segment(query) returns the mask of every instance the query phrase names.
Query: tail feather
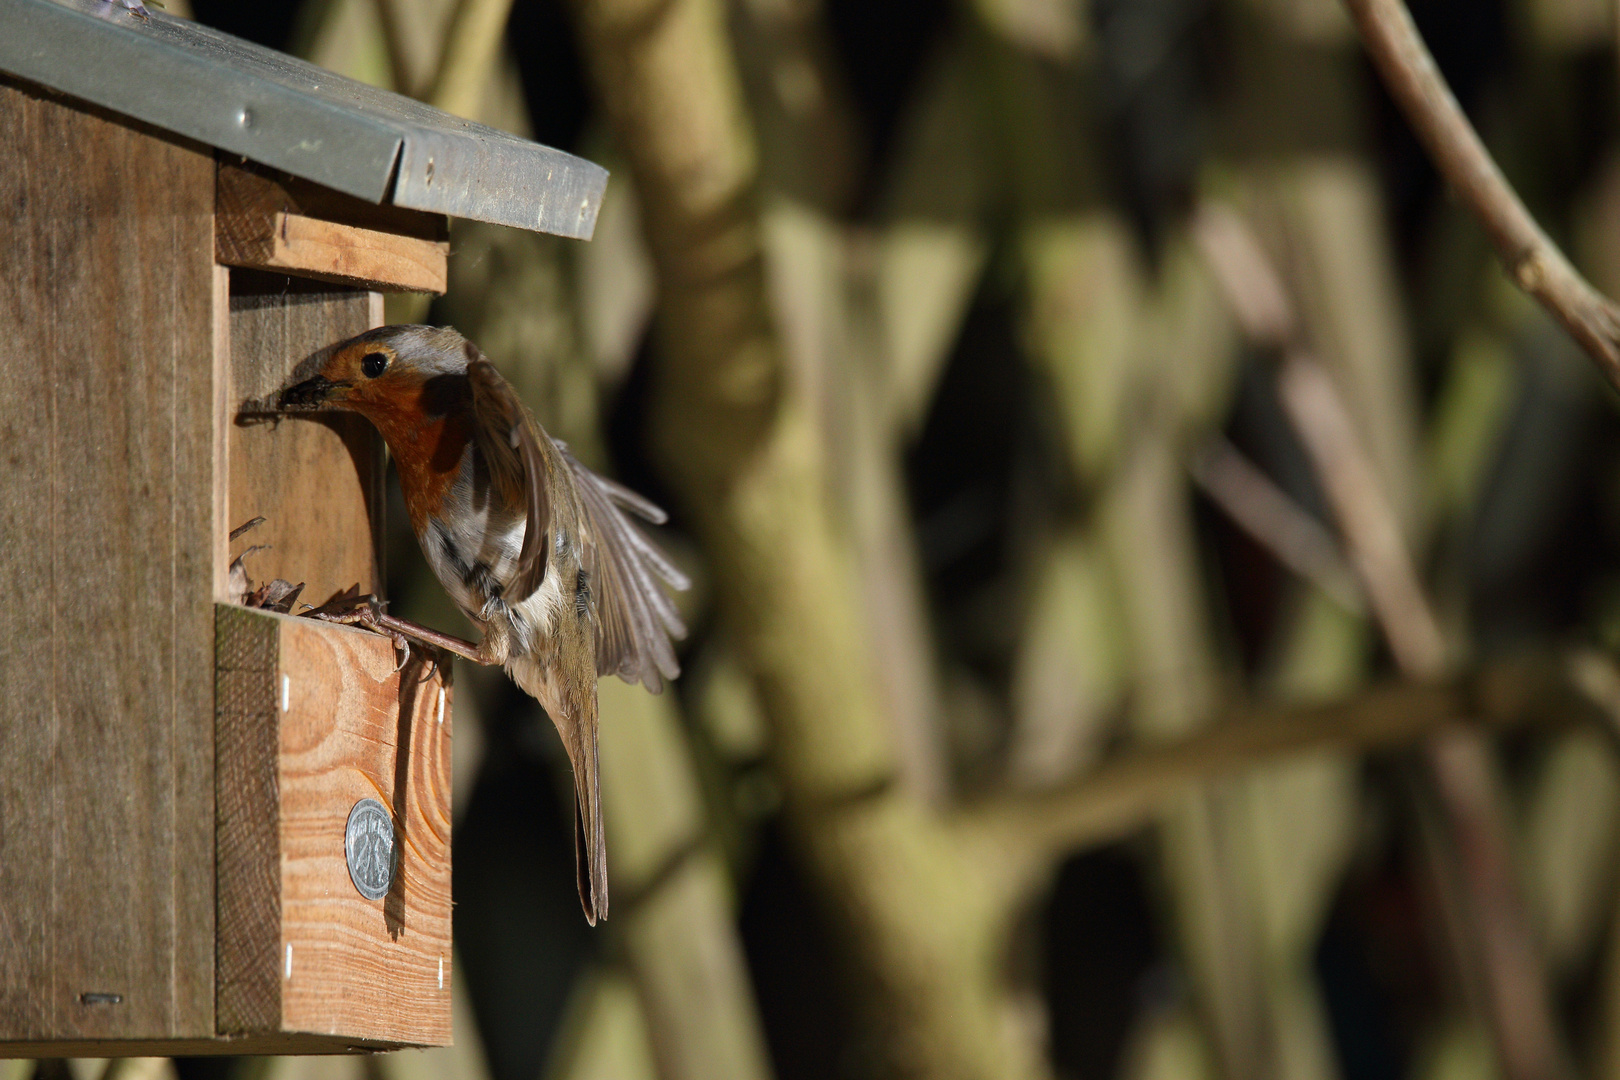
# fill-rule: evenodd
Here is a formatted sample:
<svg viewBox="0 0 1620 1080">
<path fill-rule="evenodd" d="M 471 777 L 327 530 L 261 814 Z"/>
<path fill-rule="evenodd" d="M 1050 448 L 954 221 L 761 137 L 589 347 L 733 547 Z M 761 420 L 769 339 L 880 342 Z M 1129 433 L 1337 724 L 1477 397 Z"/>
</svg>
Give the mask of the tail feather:
<svg viewBox="0 0 1620 1080">
<path fill-rule="evenodd" d="M 596 725 L 591 724 L 588 732 L 577 731 L 579 752 L 569 745 L 576 797 L 576 824 L 575 831 L 576 881 L 586 920 L 592 926 L 607 917 L 609 904 L 606 864 L 606 851 L 600 797 Z"/>
<path fill-rule="evenodd" d="M 575 794 L 575 822 L 576 882 L 587 923 L 594 925 L 608 915 L 608 892 L 605 835 L 600 793 L 598 754 L 598 708 L 594 671 L 587 669 L 568 676 L 563 665 L 549 665 L 531 654 L 511 659 L 506 669 L 519 686 L 546 707 L 571 764 Z M 582 647 L 575 652 L 589 664 L 590 652 Z"/>
</svg>

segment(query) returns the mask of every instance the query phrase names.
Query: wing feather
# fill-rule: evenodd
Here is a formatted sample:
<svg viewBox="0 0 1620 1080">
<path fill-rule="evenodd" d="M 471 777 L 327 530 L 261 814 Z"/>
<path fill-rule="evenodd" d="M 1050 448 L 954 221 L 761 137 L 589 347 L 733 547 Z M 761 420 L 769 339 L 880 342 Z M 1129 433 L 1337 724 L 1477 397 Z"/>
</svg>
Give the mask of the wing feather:
<svg viewBox="0 0 1620 1080">
<path fill-rule="evenodd" d="M 550 526 L 550 510 L 546 469 L 534 424 L 525 422 L 528 414 L 510 386 L 493 365 L 470 342 L 466 344 L 468 358 L 467 375 L 472 392 L 475 427 L 474 436 L 493 479 L 507 499 L 522 498 L 525 508 L 526 528 L 513 579 L 507 587 L 506 602 L 514 604 L 524 601 L 538 589 L 545 576 Z"/>
<path fill-rule="evenodd" d="M 576 479 L 593 553 L 594 589 L 598 604 L 597 673 L 616 674 L 628 682 L 641 682 L 653 693 L 661 691 L 664 679 L 675 679 L 680 670 L 671 640 L 685 637 L 686 628 L 664 585 L 680 590 L 689 587 L 688 580 L 621 511 L 621 506 L 652 522 L 666 520 L 662 510 L 634 492 L 589 470 L 564 448 L 561 455 Z"/>
<path fill-rule="evenodd" d="M 659 693 L 665 679 L 675 679 L 680 670 L 671 640 L 685 637 L 686 628 L 665 587 L 683 590 L 690 586 L 687 577 L 638 529 L 628 514 L 659 525 L 668 519 L 664 511 L 641 495 L 584 467 L 560 440 L 550 440 L 575 481 L 585 519 L 582 523 L 583 562 L 591 577 L 597 609 L 596 667 L 599 675 L 614 674 Z M 546 458 L 537 440 L 549 437 L 532 421 L 511 387 L 488 360 L 469 342 L 467 374 L 472 393 L 476 439 L 496 485 L 507 499 L 523 498 L 527 525 L 515 575 L 506 592 L 507 603 L 519 603 L 540 587 L 546 571 L 551 518 Z"/>
</svg>

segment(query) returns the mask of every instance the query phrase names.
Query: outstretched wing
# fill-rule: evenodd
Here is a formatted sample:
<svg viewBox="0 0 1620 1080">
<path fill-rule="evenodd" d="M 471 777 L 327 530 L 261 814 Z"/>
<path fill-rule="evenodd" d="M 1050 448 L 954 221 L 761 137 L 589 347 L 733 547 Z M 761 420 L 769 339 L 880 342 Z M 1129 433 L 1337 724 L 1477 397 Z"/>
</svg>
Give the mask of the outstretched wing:
<svg viewBox="0 0 1620 1080">
<path fill-rule="evenodd" d="M 468 358 L 467 375 L 471 389 L 475 422 L 474 438 L 501 496 L 510 502 L 524 501 L 526 517 L 526 528 L 513 579 L 506 588 L 504 599 L 512 605 L 524 601 L 539 587 L 545 575 L 550 525 L 550 510 L 546 464 L 536 439 L 545 437 L 526 419 L 527 413 L 511 387 L 492 364 L 470 342 L 465 344 Z"/>
<path fill-rule="evenodd" d="M 628 682 L 641 682 L 653 693 L 661 691 L 664 679 L 677 677 L 680 670 L 671 641 L 685 637 L 686 629 L 662 582 L 675 589 L 688 589 L 690 582 L 627 516 L 626 511 L 656 525 L 668 519 L 661 509 L 633 491 L 586 468 L 562 444 L 556 444 L 575 479 L 584 512 L 586 542 L 594 545 L 592 587 L 596 597 L 598 620 L 596 667 L 599 675 L 616 674 Z"/>
</svg>

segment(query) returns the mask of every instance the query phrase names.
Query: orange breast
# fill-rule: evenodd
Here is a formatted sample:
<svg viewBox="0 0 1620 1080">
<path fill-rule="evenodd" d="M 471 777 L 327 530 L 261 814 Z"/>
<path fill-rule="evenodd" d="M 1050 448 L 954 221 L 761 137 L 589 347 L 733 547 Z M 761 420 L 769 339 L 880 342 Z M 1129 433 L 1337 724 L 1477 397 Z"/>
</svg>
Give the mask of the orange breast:
<svg viewBox="0 0 1620 1080">
<path fill-rule="evenodd" d="M 384 437 L 396 462 L 405 503 L 414 530 L 420 537 L 430 515 L 442 516 L 441 508 L 454 484 L 461 474 L 462 461 L 472 435 L 473 425 L 469 410 L 457 410 L 444 417 L 430 418 L 412 403 L 381 401 L 368 403 L 366 413 Z"/>
</svg>

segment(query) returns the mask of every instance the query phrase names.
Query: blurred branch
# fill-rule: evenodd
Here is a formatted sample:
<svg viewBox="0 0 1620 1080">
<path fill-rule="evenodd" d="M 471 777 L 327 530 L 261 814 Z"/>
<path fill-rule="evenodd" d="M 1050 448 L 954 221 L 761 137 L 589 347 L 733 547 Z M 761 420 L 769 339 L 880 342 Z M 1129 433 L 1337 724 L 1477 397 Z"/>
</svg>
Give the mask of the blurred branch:
<svg viewBox="0 0 1620 1080">
<path fill-rule="evenodd" d="M 422 96 L 425 101 L 437 108 L 458 116 L 473 118 L 477 116 L 505 31 L 513 0 L 458 0 L 444 35 L 444 46 L 434 77 Z M 384 7 L 390 6 L 390 0 L 380 0 Z"/>
<path fill-rule="evenodd" d="M 1116 839 L 1150 822 L 1172 800 L 1211 781 L 1279 760 L 1314 753 L 1362 754 L 1405 747 L 1444 730 L 1499 730 L 1530 724 L 1562 722 L 1600 712 L 1574 662 L 1544 657 L 1505 662 L 1445 683 L 1398 683 L 1375 687 L 1338 703 L 1308 707 L 1242 705 L 1199 733 L 1112 759 L 1062 790 L 989 800 L 964 809 L 955 820 L 967 842 L 1003 853 L 1016 852 L 1017 871 L 1027 875 L 1013 891 L 1031 890 L 1069 852 Z"/>
<path fill-rule="evenodd" d="M 403 27 L 403 21 L 407 16 L 407 11 L 402 9 L 410 6 L 406 0 L 374 0 L 382 31 L 395 91 L 404 94 L 414 96 L 413 69 Z"/>
<path fill-rule="evenodd" d="M 946 798 L 949 775 L 940 727 L 941 702 L 922 581 L 904 490 L 895 410 L 886 407 L 883 373 L 889 359 L 878 314 L 855 298 L 869 293 L 876 262 L 873 240 L 861 230 L 845 227 L 821 211 L 783 199 L 771 199 L 761 218 L 771 306 L 786 362 L 798 391 L 812 403 L 827 450 L 826 473 L 835 516 L 846 524 L 853 549 L 860 607 L 883 707 L 893 731 L 899 779 L 908 792 L 935 806 Z"/>
<path fill-rule="evenodd" d="M 742 0 L 731 7 L 736 56 L 761 144 L 761 183 L 768 192 L 787 195 L 829 213 L 845 213 L 855 199 L 866 167 L 852 102 L 828 37 L 821 0 Z"/>
<path fill-rule="evenodd" d="M 431 8 L 412 0 L 375 0 L 390 60 L 396 91 L 418 98 L 442 110 L 465 118 L 476 118 L 505 30 L 513 0 L 458 0 L 436 40 L 443 44 L 430 61 L 432 75 L 424 80 L 417 74 L 421 67 L 406 41 L 405 21 L 423 17 Z"/>
<path fill-rule="evenodd" d="M 1346 565 L 1331 534 L 1223 437 L 1213 436 L 1195 451 L 1189 467 L 1195 482 L 1235 523 L 1273 554 L 1280 563 L 1314 585 L 1346 609 L 1359 615 L 1365 609 L 1357 580 Z"/>
<path fill-rule="evenodd" d="M 1487 151 L 1444 80 L 1422 40 L 1402 0 L 1344 0 L 1385 83 L 1440 170 L 1487 231 L 1500 259 L 1515 282 L 1545 306 L 1596 362 L 1610 383 L 1620 389 L 1620 309 L 1596 291 L 1538 226 Z"/>
<path fill-rule="evenodd" d="M 1228 207 L 1204 206 L 1195 215 L 1194 231 L 1213 273 L 1230 298 L 1235 313 L 1258 342 L 1280 350 L 1279 388 L 1283 405 L 1333 508 L 1349 553 L 1398 666 L 1410 678 L 1427 681 L 1440 677 L 1447 665 L 1445 641 L 1404 542 L 1394 509 L 1381 487 L 1370 458 L 1330 377 L 1308 352 L 1282 282 L 1242 219 Z M 1446 842 L 1433 849 L 1444 878 L 1460 883 L 1459 903 L 1467 912 L 1473 954 L 1458 957 L 1465 970 L 1477 959 L 1487 1010 L 1508 1080 L 1556 1080 L 1570 1074 L 1546 982 L 1516 883 L 1499 787 L 1483 740 L 1469 733 L 1439 733 L 1424 746 L 1427 766 L 1446 818 Z"/>
<path fill-rule="evenodd" d="M 1193 235 L 1246 334 L 1257 343 L 1282 352 L 1279 387 L 1283 405 L 1327 495 L 1344 536 L 1347 553 L 1403 671 L 1413 678 L 1439 678 L 1445 667 L 1444 643 L 1405 546 L 1395 512 L 1383 493 L 1371 461 L 1329 376 L 1304 347 L 1297 317 L 1280 276 L 1241 217 L 1227 205 L 1205 203 L 1193 217 Z"/>
<path fill-rule="evenodd" d="M 1004 1025 L 1005 988 L 998 974 L 987 882 L 950 844 L 950 835 L 893 781 L 897 764 L 855 592 L 855 552 L 828 496 L 825 436 L 813 409 L 787 370 L 766 297 L 758 206 L 758 158 L 720 0 L 575 0 L 582 51 L 604 112 L 634 174 L 659 287 L 659 365 L 654 374 L 653 432 L 660 460 L 717 569 L 716 589 L 726 620 L 757 685 L 771 731 L 771 759 L 804 864 L 839 920 L 845 954 L 856 967 L 878 1051 L 897 1073 L 978 1079 L 1039 1077 L 1044 1063 Z"/>
</svg>

